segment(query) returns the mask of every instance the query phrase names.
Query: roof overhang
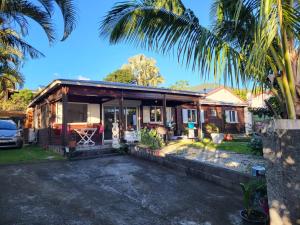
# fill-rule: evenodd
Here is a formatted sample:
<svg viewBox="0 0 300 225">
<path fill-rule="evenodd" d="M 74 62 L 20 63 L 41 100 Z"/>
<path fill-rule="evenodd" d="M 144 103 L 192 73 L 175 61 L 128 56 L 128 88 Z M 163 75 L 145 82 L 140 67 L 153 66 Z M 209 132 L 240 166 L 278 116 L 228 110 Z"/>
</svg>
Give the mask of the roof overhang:
<svg viewBox="0 0 300 225">
<path fill-rule="evenodd" d="M 40 92 L 38 94 L 29 105 L 29 107 L 33 107 L 35 104 L 37 102 L 50 92 L 60 86 L 79 86 L 88 87 L 105 88 L 123 90 L 141 91 L 148 92 L 156 93 L 169 94 L 187 96 L 198 98 L 204 98 L 204 95 L 200 93 L 191 91 L 183 91 L 175 90 L 164 88 L 160 88 L 150 87 L 135 85 L 116 83 L 112 82 L 94 81 L 71 80 L 64 79 L 57 79 L 52 82 L 48 85 Z"/>
</svg>

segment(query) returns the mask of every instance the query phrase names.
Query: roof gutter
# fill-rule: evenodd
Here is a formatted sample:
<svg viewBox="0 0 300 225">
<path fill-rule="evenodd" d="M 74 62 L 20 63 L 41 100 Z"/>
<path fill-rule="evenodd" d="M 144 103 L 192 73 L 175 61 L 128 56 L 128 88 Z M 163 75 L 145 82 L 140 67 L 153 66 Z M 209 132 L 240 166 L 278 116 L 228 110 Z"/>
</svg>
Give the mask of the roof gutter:
<svg viewBox="0 0 300 225">
<path fill-rule="evenodd" d="M 39 100 L 46 94 L 50 91 L 54 89 L 58 86 L 62 84 L 63 83 L 59 80 L 55 80 L 52 82 L 47 86 L 40 92 L 38 94 L 29 104 L 28 107 L 33 107 L 38 100 Z"/>
</svg>

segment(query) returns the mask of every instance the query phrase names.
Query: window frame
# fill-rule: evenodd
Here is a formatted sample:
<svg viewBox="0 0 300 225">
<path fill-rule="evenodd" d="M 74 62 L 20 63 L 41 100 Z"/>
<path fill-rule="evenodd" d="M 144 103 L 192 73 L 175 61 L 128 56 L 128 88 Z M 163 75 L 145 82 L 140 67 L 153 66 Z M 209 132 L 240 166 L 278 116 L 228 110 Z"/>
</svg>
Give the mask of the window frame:
<svg viewBox="0 0 300 225">
<path fill-rule="evenodd" d="M 213 117 L 217 117 L 217 111 L 218 110 L 214 109 L 209 110 L 211 111 L 210 116 Z"/>
<path fill-rule="evenodd" d="M 87 124 L 89 120 L 88 117 L 89 119 L 88 110 L 89 110 L 88 107 L 88 103 L 76 102 L 70 102 L 66 103 L 69 105 L 70 104 L 76 105 L 74 104 L 82 105 L 86 105 L 87 109 L 86 114 L 86 122 L 68 122 L 68 124 Z M 56 120 L 55 118 L 56 123 L 60 123 L 58 121 L 58 116 L 57 118 L 58 112 L 58 105 L 56 105 Z M 63 109 L 61 108 L 62 111 L 60 112 L 63 113 Z M 61 101 L 60 104 L 62 104 Z M 63 106 L 64 105 L 60 106 L 63 107 Z M 61 117 L 63 116 L 62 114 Z M 62 118 L 60 119 L 62 120 Z M 62 121 L 60 122 L 62 123 Z"/>
<path fill-rule="evenodd" d="M 161 106 L 149 106 L 149 114 L 150 118 L 149 123 L 154 124 L 159 124 L 163 123 L 163 115 L 162 117 L 163 109 L 162 111 L 163 107 Z M 155 111 L 154 116 L 155 120 L 153 122 L 151 119 L 151 113 L 153 112 L 151 112 L 154 107 Z M 157 120 L 157 109 L 160 109 L 160 121 Z"/>
<path fill-rule="evenodd" d="M 229 119 L 228 123 L 232 123 L 233 124 L 238 123 L 238 111 L 236 110 L 228 110 L 229 114 L 229 116 L 228 121 Z M 234 120 L 231 119 L 235 118 L 234 119 Z"/>
<path fill-rule="evenodd" d="M 187 112 L 187 121 L 183 121 L 183 123 L 187 124 L 188 123 L 192 123 L 197 124 L 198 123 L 197 114 L 198 113 L 197 109 L 185 109 Z M 190 117 L 189 119 L 189 112 L 192 118 L 193 116 L 192 115 L 194 111 L 195 115 L 195 120 L 193 121 L 189 121 Z"/>
</svg>

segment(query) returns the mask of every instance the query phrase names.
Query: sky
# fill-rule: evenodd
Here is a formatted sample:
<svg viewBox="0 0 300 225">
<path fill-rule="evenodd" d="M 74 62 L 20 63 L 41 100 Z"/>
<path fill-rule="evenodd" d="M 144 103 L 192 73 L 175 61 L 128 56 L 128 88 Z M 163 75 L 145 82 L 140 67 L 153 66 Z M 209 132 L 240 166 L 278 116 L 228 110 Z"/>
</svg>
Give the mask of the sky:
<svg viewBox="0 0 300 225">
<path fill-rule="evenodd" d="M 53 80 L 61 78 L 70 79 L 82 79 L 101 80 L 108 74 L 118 69 L 127 62 L 127 59 L 137 54 L 144 54 L 155 59 L 162 75 L 165 79 L 163 86 L 167 87 L 179 80 L 185 80 L 189 81 L 190 85 L 198 85 L 204 82 L 211 82 L 214 80 L 203 80 L 198 72 L 188 69 L 184 66 L 178 64 L 176 58 L 144 50 L 128 44 L 120 43 L 116 45 L 110 45 L 107 39 L 99 36 L 99 24 L 105 14 L 118 0 L 75 0 L 78 13 L 78 19 L 76 28 L 69 38 L 65 42 L 58 41 L 62 34 L 62 19 L 60 14 L 56 13 L 54 18 L 57 29 L 56 36 L 58 37 L 56 42 L 50 46 L 47 38 L 40 27 L 32 21 L 30 25 L 29 35 L 25 38 L 28 42 L 43 53 L 45 57 L 37 59 L 27 59 L 21 71 L 25 78 L 25 83 L 24 88 L 35 89 L 41 86 L 45 86 Z M 202 26 L 209 27 L 210 23 L 209 13 L 212 0 L 182 0 L 186 7 L 192 9 L 199 19 Z"/>
</svg>

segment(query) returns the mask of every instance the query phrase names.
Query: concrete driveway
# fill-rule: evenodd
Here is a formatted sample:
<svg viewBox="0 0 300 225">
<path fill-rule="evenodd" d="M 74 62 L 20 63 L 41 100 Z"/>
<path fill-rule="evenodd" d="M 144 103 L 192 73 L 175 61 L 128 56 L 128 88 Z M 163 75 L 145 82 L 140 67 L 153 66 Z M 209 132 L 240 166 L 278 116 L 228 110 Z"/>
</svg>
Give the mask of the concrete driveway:
<svg viewBox="0 0 300 225">
<path fill-rule="evenodd" d="M 241 197 L 228 190 L 208 182 L 190 177 L 150 162 L 144 161 L 128 156 L 117 156 L 106 158 L 69 162 L 53 162 L 37 164 L 0 167 L 0 225 L 38 225 L 112 225 L 150 225 L 154 224 L 161 225 L 216 225 L 243 224 L 238 215 L 242 205 Z"/>
</svg>

